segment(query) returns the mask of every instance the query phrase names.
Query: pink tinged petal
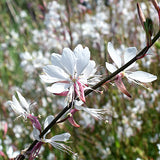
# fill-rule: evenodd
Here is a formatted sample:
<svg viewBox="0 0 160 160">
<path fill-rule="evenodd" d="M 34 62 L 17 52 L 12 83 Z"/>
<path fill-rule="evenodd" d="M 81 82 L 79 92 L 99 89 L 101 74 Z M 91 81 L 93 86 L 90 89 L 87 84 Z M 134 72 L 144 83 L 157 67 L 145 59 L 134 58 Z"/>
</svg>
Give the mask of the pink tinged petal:
<svg viewBox="0 0 160 160">
<path fill-rule="evenodd" d="M 132 73 L 127 75 L 128 78 L 141 82 L 145 83 L 150 82 L 151 82 L 157 79 L 157 76 L 151 74 L 146 72 L 140 71 L 134 71 L 136 72 L 132 72 Z"/>
<path fill-rule="evenodd" d="M 135 57 L 137 52 L 137 51 L 136 47 L 130 47 L 126 49 L 124 55 L 124 64 L 125 64 Z M 128 70 L 134 67 L 135 63 L 132 64 L 128 67 L 124 70 Z"/>
<path fill-rule="evenodd" d="M 48 87 L 47 88 L 48 91 L 55 94 L 60 94 L 67 91 L 70 86 L 70 84 L 66 83 L 54 83 L 52 86 Z"/>
<path fill-rule="evenodd" d="M 64 48 L 63 50 L 62 57 L 61 61 L 63 65 L 67 71 L 68 74 L 73 76 L 76 62 L 76 59 L 74 53 L 68 48 Z"/>
<path fill-rule="evenodd" d="M 38 142 L 29 153 L 26 154 L 30 154 L 29 159 L 29 160 L 33 160 L 37 157 L 42 145 L 43 145 L 43 142 Z"/>
<path fill-rule="evenodd" d="M 29 109 L 29 105 L 23 96 L 17 91 L 17 93 L 21 106 L 23 106 L 23 108 L 25 108 L 28 113 L 30 112 Z"/>
<path fill-rule="evenodd" d="M 37 117 L 34 116 L 30 114 L 26 116 L 28 117 L 27 118 L 31 120 L 29 121 L 31 121 L 33 126 L 40 131 L 41 131 L 41 125 Z"/>
<path fill-rule="evenodd" d="M 116 51 L 113 46 L 111 42 L 108 42 L 108 46 L 107 46 L 109 54 L 111 58 L 117 66 L 119 69 L 121 66 L 121 58 Z"/>
<path fill-rule="evenodd" d="M 69 91 L 63 91 L 65 92 L 57 93 L 53 93 L 56 95 L 63 96 L 67 96 Z"/>
<path fill-rule="evenodd" d="M 112 73 L 116 71 L 117 69 L 115 66 L 107 62 L 105 63 L 106 65 L 106 67 L 108 71 Z"/>
<path fill-rule="evenodd" d="M 123 93 L 130 98 L 132 97 L 128 91 L 127 90 L 125 86 L 124 87 L 124 83 L 123 83 L 121 78 L 117 78 L 119 79 L 115 80 L 115 83 L 118 89 Z"/>
<path fill-rule="evenodd" d="M 72 125 L 75 127 L 79 128 L 80 126 L 81 125 L 77 124 L 73 118 L 73 115 L 79 110 L 75 109 L 72 109 L 70 113 L 69 112 L 68 117 L 69 115 L 68 120 L 71 124 Z"/>
<path fill-rule="evenodd" d="M 79 87 L 79 91 L 80 93 L 79 97 L 84 103 L 85 101 L 84 88 L 84 87 L 78 80 L 77 83 Z"/>
<path fill-rule="evenodd" d="M 77 77 L 81 74 L 88 64 L 90 59 L 90 52 L 88 48 L 86 47 L 83 49 L 82 45 L 79 44 L 74 50 L 75 55 L 77 59 L 76 64 Z"/>
<path fill-rule="evenodd" d="M 43 68 L 44 73 L 46 73 L 50 78 L 50 80 L 52 76 L 52 83 L 59 81 L 65 80 L 69 79 L 69 75 L 64 72 L 64 70 L 56 66 L 50 65 L 48 65 Z M 45 76 L 41 77 L 44 78 L 44 77 Z"/>
</svg>

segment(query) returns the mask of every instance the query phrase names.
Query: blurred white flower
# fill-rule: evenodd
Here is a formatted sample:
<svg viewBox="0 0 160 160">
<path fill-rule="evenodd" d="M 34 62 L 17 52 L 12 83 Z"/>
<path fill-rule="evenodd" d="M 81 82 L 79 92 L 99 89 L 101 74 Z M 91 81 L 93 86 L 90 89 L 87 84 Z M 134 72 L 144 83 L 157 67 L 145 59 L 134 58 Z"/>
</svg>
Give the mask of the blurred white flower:
<svg viewBox="0 0 160 160">
<path fill-rule="evenodd" d="M 9 159 L 16 158 L 20 153 L 20 151 L 14 151 L 14 148 L 12 146 L 8 146 L 10 147 L 7 147 L 6 151 Z"/>
<path fill-rule="evenodd" d="M 93 84 L 99 79 L 93 75 L 96 73 L 95 62 L 91 60 L 90 59 L 90 52 L 88 48 L 86 47 L 83 49 L 82 45 L 78 45 L 74 50 L 74 52 L 73 52 L 68 48 L 64 48 L 63 51 L 62 55 L 57 54 L 53 53 L 51 58 L 52 64 L 53 65 L 48 65 L 43 68 L 44 75 L 40 75 L 41 78 L 44 82 L 53 84 L 49 87 L 46 87 L 48 91 L 57 95 L 66 96 L 67 94 L 67 101 L 70 102 L 77 96 L 85 103 L 85 99 L 84 90 L 87 89 L 89 84 Z"/>
</svg>

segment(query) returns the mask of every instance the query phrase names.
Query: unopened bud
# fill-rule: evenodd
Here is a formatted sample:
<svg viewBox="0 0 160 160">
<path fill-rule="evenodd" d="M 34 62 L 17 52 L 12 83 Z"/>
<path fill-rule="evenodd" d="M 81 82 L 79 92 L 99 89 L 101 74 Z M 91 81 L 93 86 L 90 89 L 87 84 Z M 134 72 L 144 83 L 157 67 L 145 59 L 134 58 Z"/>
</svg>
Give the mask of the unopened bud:
<svg viewBox="0 0 160 160">
<path fill-rule="evenodd" d="M 139 3 L 137 3 L 137 8 L 139 17 L 142 25 L 145 31 L 144 24 L 146 20 L 141 8 L 140 7 Z"/>
</svg>

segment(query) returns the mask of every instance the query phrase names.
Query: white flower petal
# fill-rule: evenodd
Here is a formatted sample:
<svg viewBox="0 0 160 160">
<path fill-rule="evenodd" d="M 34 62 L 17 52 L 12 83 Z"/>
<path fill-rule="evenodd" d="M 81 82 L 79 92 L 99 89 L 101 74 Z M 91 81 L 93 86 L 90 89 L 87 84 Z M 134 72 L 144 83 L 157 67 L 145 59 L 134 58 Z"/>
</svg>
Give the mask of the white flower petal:
<svg viewBox="0 0 160 160">
<path fill-rule="evenodd" d="M 51 57 L 51 61 L 54 66 L 62 67 L 61 61 L 61 57 L 63 57 L 59 54 L 55 53 L 53 53 Z"/>
<path fill-rule="evenodd" d="M 52 86 L 48 87 L 47 88 L 48 91 L 52 93 L 56 93 L 54 94 L 58 93 L 56 94 L 61 93 L 63 93 L 61 92 L 67 91 L 70 86 L 70 84 L 68 83 L 54 83 Z"/>
<path fill-rule="evenodd" d="M 69 139 L 71 135 L 68 133 L 62 133 L 64 134 L 57 135 L 52 137 L 51 140 L 54 141 L 61 141 L 66 142 L 68 139 L 69 141 Z"/>
<path fill-rule="evenodd" d="M 135 57 L 137 52 L 137 51 L 136 47 L 130 47 L 126 49 L 124 55 L 124 64 L 125 64 Z M 124 70 L 128 70 L 134 67 L 135 63 L 132 64 L 128 67 Z"/>
<path fill-rule="evenodd" d="M 106 68 L 112 73 L 116 71 L 117 69 L 115 66 L 107 62 L 104 64 L 106 64 Z"/>
<path fill-rule="evenodd" d="M 95 66 L 96 65 L 95 62 L 96 61 L 90 60 L 87 66 L 82 73 L 83 76 L 82 77 L 87 79 L 92 76 L 93 76 L 96 71 Z"/>
<path fill-rule="evenodd" d="M 86 47 L 83 49 L 82 45 L 79 44 L 74 50 L 75 55 L 77 59 L 76 65 L 77 75 L 78 77 L 80 75 L 88 64 L 90 59 L 90 52 L 88 48 L 89 47 Z"/>
<path fill-rule="evenodd" d="M 14 111 L 18 114 L 22 114 L 26 112 L 25 111 L 20 104 L 14 95 L 13 94 L 12 99 L 13 101 L 11 106 Z"/>
<path fill-rule="evenodd" d="M 56 66 L 50 65 L 48 65 L 43 68 L 44 73 L 48 74 L 49 76 L 53 78 L 54 81 L 54 78 L 56 83 L 56 81 L 60 81 L 68 79 L 69 77 L 64 71 L 64 70 Z M 45 76 L 41 77 L 45 80 L 44 77 Z M 46 79 L 48 78 L 47 76 Z"/>
<path fill-rule="evenodd" d="M 49 125 L 54 118 L 54 117 L 55 116 L 52 115 L 48 116 L 45 120 L 44 125 L 44 129 Z"/>
<path fill-rule="evenodd" d="M 19 98 L 20 103 L 23 107 L 24 108 L 26 109 L 28 113 L 30 112 L 29 109 L 29 105 L 23 96 L 17 91 L 17 94 Z"/>
<path fill-rule="evenodd" d="M 127 77 L 129 77 L 131 79 L 142 82 L 147 83 L 147 82 L 151 82 L 157 79 L 157 76 L 151 74 L 146 72 L 140 71 L 134 71 L 136 72 L 132 72 L 132 73 L 127 75 Z"/>
<path fill-rule="evenodd" d="M 45 119 L 44 126 L 44 130 L 53 120 L 54 118 L 55 117 L 51 115 L 49 116 Z M 43 138 L 47 137 L 46 136 L 51 130 L 50 129 L 44 134 Z"/>
<path fill-rule="evenodd" d="M 111 42 L 108 42 L 108 46 L 107 46 L 109 54 L 111 58 L 117 66 L 119 69 L 121 66 L 121 57 L 120 57 L 118 53 L 117 55 L 117 53 L 113 46 Z"/>
<path fill-rule="evenodd" d="M 43 140 L 47 143 L 50 143 L 54 148 L 55 146 L 55 148 L 67 153 L 69 152 L 73 153 L 69 146 L 68 146 L 64 144 L 53 141 L 52 138 L 51 139 L 47 139 Z"/>
<path fill-rule="evenodd" d="M 40 136 L 39 138 L 40 132 L 38 129 L 34 128 L 33 131 L 33 135 L 34 139 L 40 141 Z"/>
<path fill-rule="evenodd" d="M 42 80 L 43 81 L 47 83 L 54 83 L 60 80 L 62 80 L 57 78 L 52 77 L 47 74 L 45 75 L 40 75 L 40 77 Z"/>
<path fill-rule="evenodd" d="M 24 113 L 21 107 L 20 107 L 16 105 L 11 101 L 7 101 L 7 104 L 11 106 L 10 107 L 13 109 L 14 112 L 20 115 L 20 114 Z"/>
<path fill-rule="evenodd" d="M 62 57 L 61 61 L 66 70 L 67 70 L 68 74 L 73 76 L 76 62 L 76 59 L 74 53 L 68 48 L 64 48 L 63 50 Z"/>
</svg>

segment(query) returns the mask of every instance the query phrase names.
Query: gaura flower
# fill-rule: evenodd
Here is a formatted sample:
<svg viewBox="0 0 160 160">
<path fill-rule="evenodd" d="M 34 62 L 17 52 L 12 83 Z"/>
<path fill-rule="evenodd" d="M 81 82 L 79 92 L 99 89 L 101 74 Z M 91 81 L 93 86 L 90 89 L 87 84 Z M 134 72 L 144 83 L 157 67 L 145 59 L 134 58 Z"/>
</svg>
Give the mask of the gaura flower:
<svg viewBox="0 0 160 160">
<path fill-rule="evenodd" d="M 46 136 L 50 131 L 49 129 L 48 132 L 42 137 L 44 138 L 40 138 L 39 136 L 41 131 L 35 128 L 34 127 L 33 134 L 34 139 L 38 140 L 39 141 L 30 152 L 27 153 L 30 154 L 29 160 L 33 160 L 38 154 L 42 145 L 45 143 L 49 143 L 50 144 L 57 149 L 58 149 L 67 153 L 71 152 L 72 153 L 73 153 L 70 148 L 70 147 L 62 143 L 62 142 L 66 142 L 68 139 L 69 141 L 69 139 L 71 135 L 69 133 L 65 133 L 53 136 L 52 138 L 48 139 L 47 140 Z M 47 117 L 44 123 L 44 129 L 49 125 L 54 118 L 55 117 L 51 115 Z"/>
<path fill-rule="evenodd" d="M 78 96 L 84 103 L 85 101 L 85 97 L 84 92 L 87 88 L 88 90 L 88 85 L 92 85 L 99 79 L 93 75 L 96 73 L 95 62 L 92 60 L 90 60 L 90 52 L 88 48 L 87 47 L 83 48 L 80 44 L 72 51 L 68 48 L 64 48 L 63 51 L 62 55 L 57 54 L 53 53 L 51 58 L 52 64 L 53 65 L 48 65 L 43 68 L 44 75 L 40 76 L 43 81 L 47 83 L 51 83 L 52 85 L 46 89 L 53 94 L 64 96 L 67 96 L 69 102 L 73 101 L 74 98 Z"/>
<path fill-rule="evenodd" d="M 41 130 L 41 126 L 37 117 L 36 117 L 32 114 L 30 112 L 30 105 L 21 94 L 17 91 L 17 93 L 19 101 L 17 99 L 15 95 L 12 96 L 12 101 L 8 101 L 7 104 L 10 105 L 14 112 L 20 116 L 17 117 L 21 117 L 21 115 L 24 119 L 28 119 L 27 118 L 31 121 L 33 126 L 38 129 Z"/>
<path fill-rule="evenodd" d="M 115 78 L 115 82 L 118 88 L 125 94 L 130 97 L 132 97 L 131 96 L 126 89 L 122 81 L 122 78 L 125 77 L 129 80 L 132 81 L 137 84 L 151 82 L 157 79 L 157 76 L 151 74 L 143 71 L 135 71 L 136 65 L 137 65 L 135 61 L 134 63 L 127 67 L 124 71 L 119 73 Z M 124 53 L 120 53 L 114 49 L 114 48 L 111 42 L 109 42 L 108 45 L 108 50 L 109 54 L 115 65 L 111 64 L 107 62 L 106 63 L 106 68 L 112 73 L 116 71 L 117 69 L 121 67 L 128 62 L 133 58 L 136 56 L 137 50 L 135 47 L 130 47 L 126 49 L 125 49 Z"/>
<path fill-rule="evenodd" d="M 83 106 L 83 102 L 81 101 L 75 101 L 74 108 L 75 109 L 70 109 L 72 110 L 68 113 L 68 117 L 66 118 L 65 119 L 65 120 L 68 119 L 69 122 L 75 127 L 80 127 L 80 125 L 76 123 L 73 117 L 74 114 L 78 111 L 84 111 L 86 112 L 96 119 L 100 120 L 104 120 L 105 122 L 109 121 L 107 120 L 109 115 L 111 115 L 111 112 L 109 110 L 105 109 L 98 109 L 90 108 Z"/>
</svg>

